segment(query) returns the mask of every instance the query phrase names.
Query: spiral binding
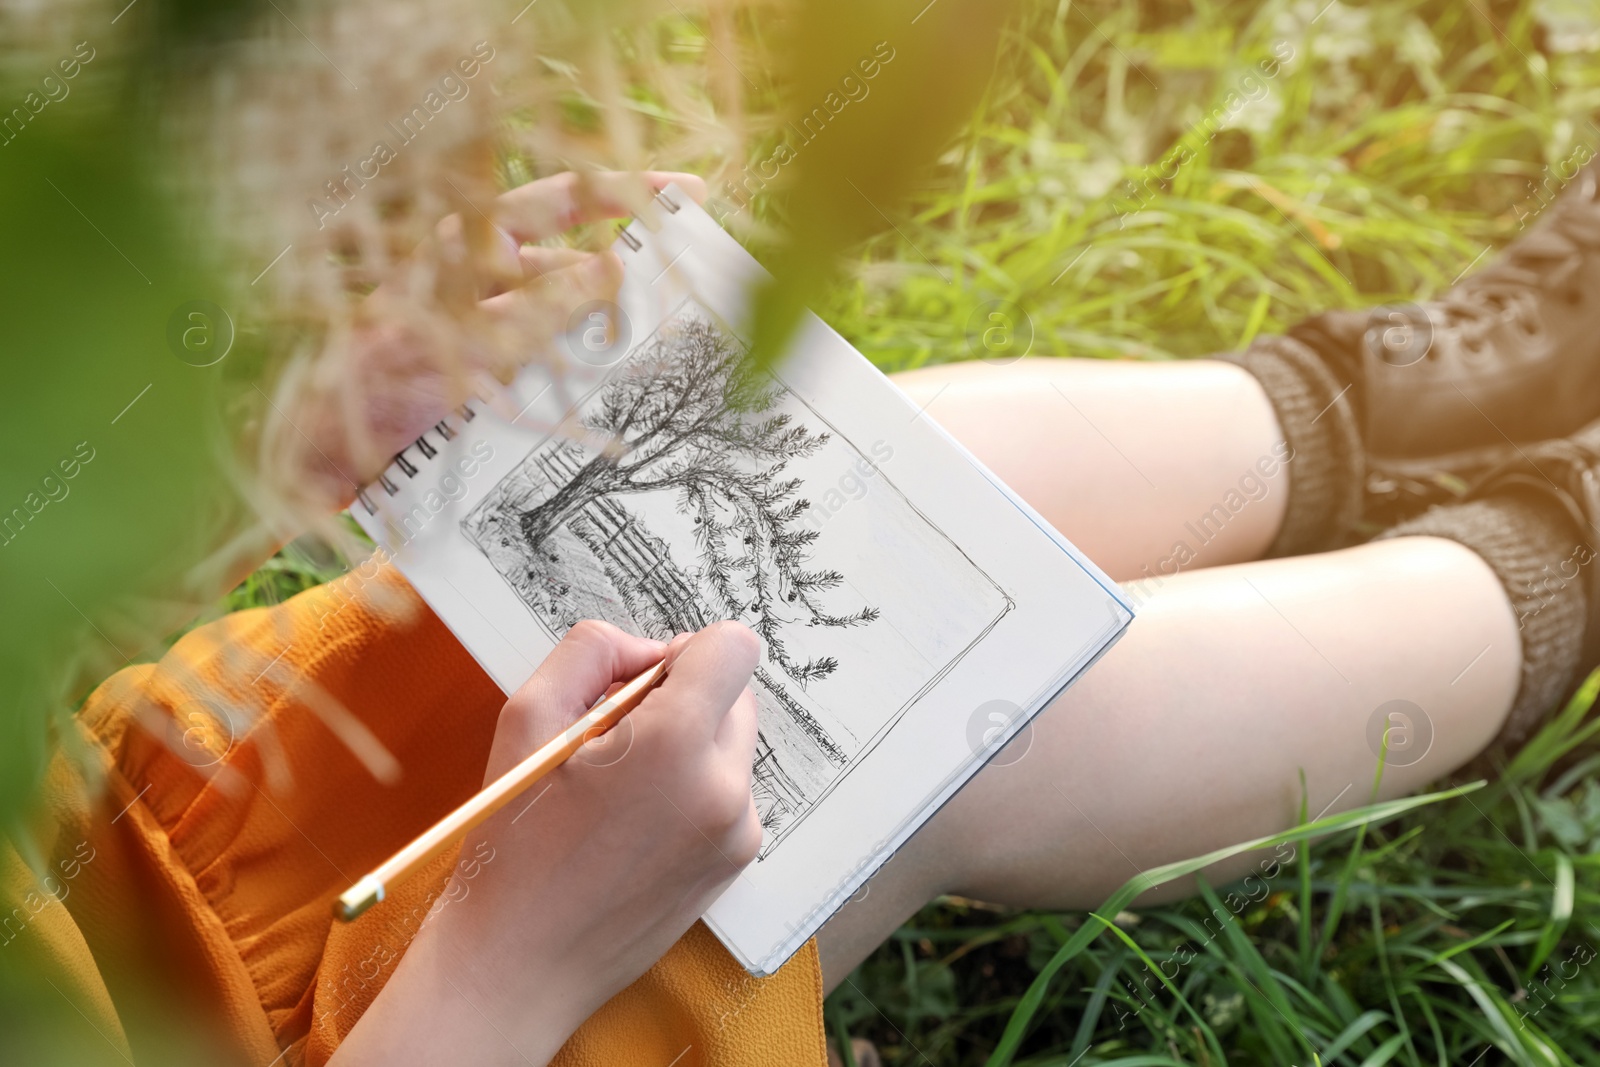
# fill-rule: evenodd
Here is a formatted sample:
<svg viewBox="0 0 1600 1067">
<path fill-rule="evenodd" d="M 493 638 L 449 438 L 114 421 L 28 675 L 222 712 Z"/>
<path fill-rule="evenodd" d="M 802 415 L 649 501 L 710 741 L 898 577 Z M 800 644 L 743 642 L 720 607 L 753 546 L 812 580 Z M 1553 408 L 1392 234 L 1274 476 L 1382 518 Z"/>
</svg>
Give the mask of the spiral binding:
<svg viewBox="0 0 1600 1067">
<path fill-rule="evenodd" d="M 390 497 L 396 496 L 400 489 L 395 479 L 390 477 L 390 470 L 397 471 L 408 479 L 415 478 L 421 471 L 420 464 L 407 456 L 408 450 L 415 449 L 420 462 L 427 462 L 439 455 L 439 449 L 428 438 L 428 433 L 434 433 L 443 441 L 447 442 L 459 436 L 460 430 L 450 425 L 448 417 L 437 423 L 395 456 L 390 465 L 376 480 L 358 493 L 358 500 L 369 515 L 376 515 L 377 509 L 368 493 L 375 487 L 380 488 Z M 478 414 L 468 402 L 455 409 L 454 413 L 462 424 L 471 422 Z"/>
<path fill-rule="evenodd" d="M 377 509 L 368 493 L 375 485 L 391 497 L 398 494 L 399 486 L 389 473 L 390 469 L 396 470 L 408 480 L 416 477 L 421 469 L 418 462 L 409 458 L 405 453 L 414 448 L 422 463 L 431 460 L 439 454 L 439 449 L 428 439 L 426 431 L 406 448 L 397 453 L 386 470 L 376 480 L 358 493 L 358 500 L 369 515 L 376 515 Z M 618 237 L 630 250 L 641 251 L 644 244 L 627 230 L 636 219 L 631 218 L 618 225 Z M 458 436 L 460 432 L 445 419 L 438 422 L 431 429 L 441 440 L 447 442 Z M 668 214 L 676 214 L 682 207 L 663 191 L 658 191 L 653 198 Z M 464 403 L 454 411 L 463 424 L 472 421 L 478 413 L 468 403 Z"/>
<path fill-rule="evenodd" d="M 637 219 L 630 219 L 618 225 L 618 238 L 630 249 L 636 252 L 642 250 L 643 243 L 628 231 L 628 227 Z M 676 214 L 682 207 L 663 191 L 658 191 L 653 198 L 659 204 L 670 214 Z"/>
</svg>

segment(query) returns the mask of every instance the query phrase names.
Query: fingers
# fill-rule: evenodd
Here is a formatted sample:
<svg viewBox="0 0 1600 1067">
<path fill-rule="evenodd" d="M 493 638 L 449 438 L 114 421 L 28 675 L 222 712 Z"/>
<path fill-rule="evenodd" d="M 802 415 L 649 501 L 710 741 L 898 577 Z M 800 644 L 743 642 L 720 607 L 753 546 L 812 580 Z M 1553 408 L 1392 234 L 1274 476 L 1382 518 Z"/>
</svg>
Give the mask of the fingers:
<svg viewBox="0 0 1600 1067">
<path fill-rule="evenodd" d="M 504 247 L 496 253 L 496 263 L 490 287 L 482 293 L 482 298 L 486 300 L 516 289 L 519 285 L 534 282 L 548 275 L 567 268 L 581 265 L 593 257 L 593 253 L 569 247 L 519 246 L 508 237 L 503 241 Z"/>
<path fill-rule="evenodd" d="M 657 691 L 641 710 L 659 714 L 657 708 L 671 709 L 666 713 L 685 722 L 695 737 L 714 738 L 735 704 L 744 692 L 756 665 L 760 651 L 760 641 L 752 631 L 738 623 L 720 622 L 707 627 L 684 642 L 670 658 L 667 677 Z"/>
<path fill-rule="evenodd" d="M 546 271 L 525 285 L 480 302 L 479 307 L 487 322 L 486 345 L 473 354 L 482 367 L 502 382 L 508 381 L 523 365 L 547 351 L 546 345 L 567 332 L 575 311 L 594 301 L 614 302 L 622 279 L 622 261 L 613 253 L 605 252 L 596 254 L 580 253 L 576 262 Z M 533 257 L 525 262 L 562 263 L 567 257 Z"/>
<path fill-rule="evenodd" d="M 628 172 L 564 173 L 529 183 L 498 197 L 494 207 L 495 220 L 486 273 L 480 279 L 479 308 L 487 313 L 492 327 L 504 327 L 504 343 L 491 344 L 481 355 L 486 369 L 503 383 L 538 350 L 527 343 L 529 337 L 543 338 L 565 333 L 571 313 L 584 304 L 594 300 L 614 301 L 622 280 L 622 261 L 611 251 L 590 254 L 575 249 L 526 246 L 583 222 L 630 213 L 656 191 L 675 182 L 699 203 L 708 195 L 704 180 L 682 172 L 651 171 L 638 174 Z M 441 248 L 460 240 L 461 217 L 452 215 L 439 226 Z M 460 277 L 453 270 L 445 276 Z"/>
<path fill-rule="evenodd" d="M 714 742 L 722 751 L 743 756 L 744 764 L 752 763 L 758 735 L 758 716 L 756 699 L 753 690 L 747 685 L 734 702 L 728 713 L 718 725 L 714 734 Z"/>
<path fill-rule="evenodd" d="M 519 260 L 524 279 L 530 282 L 553 272 L 581 264 L 590 258 L 592 254 L 578 249 L 559 247 L 524 246 L 519 249 Z"/>
<path fill-rule="evenodd" d="M 581 223 L 634 214 L 657 192 L 674 181 L 699 204 L 707 198 L 707 187 L 700 177 L 682 172 L 648 171 L 644 172 L 567 172 L 525 184 L 500 196 L 489 206 L 470 202 L 473 210 L 448 216 L 436 226 L 433 255 L 441 260 L 435 284 L 441 296 L 455 299 L 492 297 L 514 287 L 520 277 L 525 280 L 572 264 L 582 254 L 563 249 L 526 249 L 523 244 L 535 244 Z M 403 288 L 398 278 L 390 278 L 380 289 Z"/>
<path fill-rule="evenodd" d="M 557 332 L 564 330 L 566 317 L 587 301 L 614 298 L 621 283 L 623 268 L 620 259 L 612 251 L 598 253 L 580 253 L 570 260 L 564 256 L 540 256 L 524 257 L 524 271 L 532 270 L 541 263 L 554 265 L 552 269 L 542 270 L 525 285 L 480 302 L 479 307 L 493 319 L 503 321 L 522 320 L 531 314 L 552 315 L 562 323 Z"/>
<path fill-rule="evenodd" d="M 586 619 L 574 626 L 549 654 L 532 677 L 508 701 L 505 711 L 525 720 L 534 744 L 541 743 L 566 728 L 599 700 L 614 683 L 627 681 L 659 661 L 666 648 L 665 643 L 631 635 L 608 623 Z"/>
<path fill-rule="evenodd" d="M 519 242 L 534 243 L 583 223 L 633 214 L 656 192 L 675 181 L 700 204 L 706 198 L 706 183 L 697 176 L 675 172 L 650 171 L 637 174 L 630 172 L 566 172 L 529 183 L 500 196 L 495 206 L 496 224 Z"/>
<path fill-rule="evenodd" d="M 658 191 L 666 185 L 675 183 L 692 197 L 696 204 L 703 205 L 708 195 L 708 189 L 704 179 L 697 175 L 681 172 L 646 172 L 646 177 Z"/>
</svg>

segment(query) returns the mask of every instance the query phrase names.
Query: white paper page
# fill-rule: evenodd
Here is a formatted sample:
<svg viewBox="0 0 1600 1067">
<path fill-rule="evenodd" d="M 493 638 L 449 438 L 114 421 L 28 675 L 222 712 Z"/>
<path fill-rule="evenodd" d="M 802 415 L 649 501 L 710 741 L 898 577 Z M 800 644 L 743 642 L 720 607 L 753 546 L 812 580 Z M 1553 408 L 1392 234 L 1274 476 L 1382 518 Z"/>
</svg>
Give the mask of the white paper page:
<svg viewBox="0 0 1600 1067">
<path fill-rule="evenodd" d="M 755 681 L 761 726 L 754 780 L 765 831 L 761 852 L 703 918 L 752 974 L 774 972 L 965 781 L 1123 632 L 1133 614 L 1110 581 L 955 443 L 840 336 L 808 313 L 776 374 L 753 381 L 739 411 L 714 403 L 742 363 L 753 286 L 767 277 L 755 261 L 677 188 L 663 194 L 680 210 L 630 224 L 616 246 L 627 268 L 620 297 L 628 347 L 607 346 L 596 319 L 562 340 L 572 370 L 554 383 L 545 370 L 529 370 L 491 404 L 476 404 L 408 449 L 352 511 L 503 690 L 517 689 L 574 621 L 593 616 L 660 639 L 723 618 L 738 618 L 766 638 Z"/>
</svg>

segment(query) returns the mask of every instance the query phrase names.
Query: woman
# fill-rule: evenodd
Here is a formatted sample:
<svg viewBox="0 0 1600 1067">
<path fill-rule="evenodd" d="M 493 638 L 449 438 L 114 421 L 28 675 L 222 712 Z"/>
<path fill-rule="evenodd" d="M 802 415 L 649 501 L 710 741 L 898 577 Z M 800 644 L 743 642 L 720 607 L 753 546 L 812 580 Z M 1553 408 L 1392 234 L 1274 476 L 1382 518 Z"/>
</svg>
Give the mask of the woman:
<svg viewBox="0 0 1600 1067">
<path fill-rule="evenodd" d="M 113 1048 L 141 1051 L 139 997 L 111 963 L 159 950 L 166 989 L 221 1022 L 211 1046 L 249 1062 L 372 1063 L 822 1063 L 821 996 L 920 905 L 946 891 L 1019 906 L 1090 907 L 1141 869 L 1292 825 L 1303 771 L 1313 811 L 1363 802 L 1399 700 L 1431 740 L 1385 768 L 1381 792 L 1400 795 L 1461 766 L 1497 740 L 1516 743 L 1596 665 L 1591 535 L 1600 501 L 1600 400 L 1593 327 L 1496 347 L 1498 322 L 1445 313 L 1493 291 L 1538 323 L 1556 322 L 1559 287 L 1597 268 L 1592 245 L 1569 237 L 1600 219 L 1588 179 L 1540 227 L 1445 302 L 1432 359 L 1395 360 L 1332 316 L 1223 360 L 1155 365 L 1058 360 L 932 368 L 899 379 L 914 398 L 1143 603 L 1128 637 L 1035 723 L 1024 758 L 997 761 L 933 819 L 783 971 L 760 983 L 747 978 L 694 919 L 752 857 L 761 835 L 750 791 L 757 639 L 731 622 L 660 645 L 599 624 L 579 625 L 507 702 L 391 571 L 376 568 L 356 596 L 324 587 L 278 608 L 231 617 L 186 637 L 160 665 L 124 670 L 92 696 L 80 717 L 112 784 L 97 805 L 57 808 L 56 860 L 84 841 L 95 851 L 41 942 L 64 991 Z M 635 737 L 627 761 L 575 760 L 356 925 L 333 926 L 327 902 L 375 862 L 665 651 L 676 662 L 667 682 L 634 714 Z M 1360 546 L 1368 456 L 1470 472 L 1477 484 L 1466 501 L 1408 509 L 1378 538 Z M 391 398 L 366 412 L 376 439 L 402 445 L 443 413 L 441 383 L 409 371 L 405 343 L 375 332 L 362 341 Z M 152 707 L 168 714 L 265 684 L 272 712 L 242 737 L 200 736 L 188 763 L 132 725 Z M 549 219 L 571 224 L 622 204 L 561 175 L 502 197 L 495 223 L 519 241 L 547 236 Z M 520 300 L 581 302 L 614 285 L 618 266 L 605 255 L 570 264 L 522 250 L 523 286 L 486 298 L 489 313 Z M 313 399 L 304 411 L 323 486 L 344 499 L 369 468 Z M 312 711 L 323 695 L 342 705 L 400 763 L 400 785 L 380 785 Z M 222 653 L 245 645 L 283 664 L 251 680 Z M 271 749 L 286 755 L 293 788 L 269 781 Z M 650 174 L 656 187 L 671 179 L 701 198 L 705 186 L 685 175 Z M 1399 409 L 1419 420 L 1403 437 L 1385 414 Z M 1235 877 L 1254 862 L 1243 856 L 1209 876 Z M 1453 388 L 1468 404 L 1427 405 Z"/>
</svg>

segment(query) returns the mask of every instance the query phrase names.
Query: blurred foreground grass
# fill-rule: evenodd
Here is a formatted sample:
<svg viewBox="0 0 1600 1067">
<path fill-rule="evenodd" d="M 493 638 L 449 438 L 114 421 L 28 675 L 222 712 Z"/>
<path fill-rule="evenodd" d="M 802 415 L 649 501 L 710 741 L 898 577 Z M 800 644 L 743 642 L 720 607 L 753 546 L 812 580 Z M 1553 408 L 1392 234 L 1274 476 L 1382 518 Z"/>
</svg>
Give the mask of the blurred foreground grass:
<svg viewBox="0 0 1600 1067">
<path fill-rule="evenodd" d="M 887 371 L 967 357 L 966 319 L 985 300 L 1011 300 L 1032 318 L 1035 355 L 1185 357 L 1235 347 L 1320 309 L 1434 294 L 1535 215 L 1550 195 L 1540 184 L 1600 147 L 1600 8 L 1586 0 L 1377 0 L 1369 1 L 1063 3 L 1030 5 L 1020 31 L 1007 41 L 982 110 L 924 183 L 898 227 L 862 249 L 850 275 L 817 311 Z M 1010 913 L 958 901 L 928 907 L 886 944 L 827 1003 L 830 1030 L 872 1038 L 890 1065 L 1260 1064 L 1457 1065 L 1600 1063 L 1600 857 L 1600 752 L 1581 720 L 1592 690 L 1487 787 L 1366 828 L 1280 848 L 1268 877 L 1177 906 L 1113 914 L 1120 936 L 1086 914 Z M 229 608 L 274 601 L 331 574 L 328 565 L 286 553 L 231 596 Z M 1088 924 L 1098 935 L 1066 958 L 1060 952 Z"/>
</svg>

